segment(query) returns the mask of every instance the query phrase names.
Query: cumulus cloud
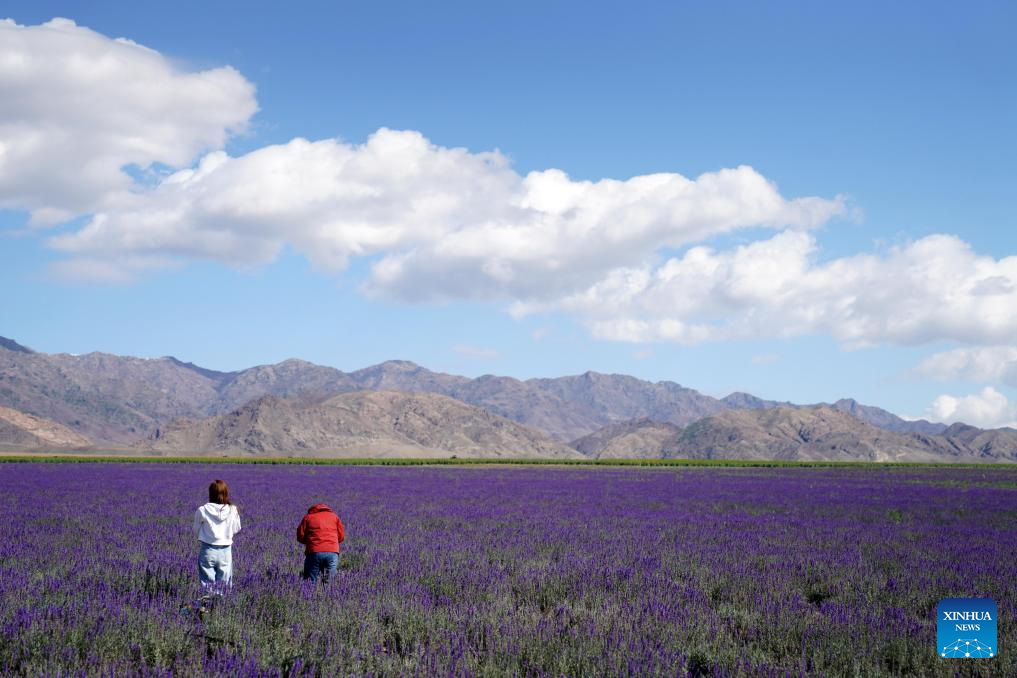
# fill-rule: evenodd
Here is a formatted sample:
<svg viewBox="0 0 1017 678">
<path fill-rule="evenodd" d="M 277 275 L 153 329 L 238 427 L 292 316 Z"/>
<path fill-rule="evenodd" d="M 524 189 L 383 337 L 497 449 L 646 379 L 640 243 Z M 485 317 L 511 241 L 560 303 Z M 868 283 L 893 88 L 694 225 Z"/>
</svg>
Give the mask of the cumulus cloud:
<svg viewBox="0 0 1017 678">
<path fill-rule="evenodd" d="M 375 265 L 367 288 L 376 294 L 412 301 L 459 298 L 533 300 L 552 300 L 599 280 L 616 267 L 646 263 L 662 248 L 676 248 L 737 229 L 758 226 L 812 228 L 845 211 L 842 199 L 826 200 L 815 198 L 784 199 L 773 184 L 748 166 L 706 173 L 693 180 L 677 174 L 652 174 L 623 180 L 575 181 L 559 170 L 536 171 L 515 180 L 500 206 L 489 203 L 485 219 L 451 229 L 441 237 L 389 256 Z"/>
<path fill-rule="evenodd" d="M 916 371 L 919 375 L 942 380 L 961 380 L 998 383 L 1017 387 L 1017 346 L 985 346 L 960 348 L 934 354 L 922 362 Z"/>
<path fill-rule="evenodd" d="M 932 421 L 947 423 L 961 422 L 984 428 L 1011 427 L 1017 428 L 1017 405 L 1010 403 L 1006 396 L 991 387 L 986 387 L 979 393 L 959 397 L 944 395 L 937 397 L 927 412 L 927 417 Z"/>
<path fill-rule="evenodd" d="M 132 165 L 142 169 L 157 163 L 178 167 L 190 164 L 199 153 L 222 147 L 230 133 L 241 131 L 257 109 L 253 85 L 229 66 L 190 73 L 180 69 L 159 53 L 126 39 L 112 39 L 62 18 L 37 26 L 22 26 L 9 19 L 0 21 L 0 207 L 30 211 L 35 224 L 55 223 L 99 209 L 110 209 L 132 188 L 133 180 L 124 168 Z"/>
<path fill-rule="evenodd" d="M 332 140 L 313 142 L 297 138 L 286 144 L 268 146 L 235 159 L 220 151 L 206 155 L 194 168 L 175 172 L 151 190 L 131 194 L 117 209 L 97 213 L 81 230 L 51 239 L 54 247 L 80 256 L 165 255 L 213 260 L 231 264 L 258 264 L 272 261 L 284 245 L 291 245 L 322 270 L 339 271 L 351 257 L 388 252 L 441 238 L 457 222 L 483 220 L 489 203 L 504 201 L 507 183 L 518 178 L 498 153 L 470 154 L 466 150 L 434 147 L 418 133 L 381 130 L 359 147 Z"/>
<path fill-rule="evenodd" d="M 820 333 L 830 335 L 852 348 L 883 342 L 910 345 L 945 339 L 981 344 L 998 343 L 1017 334 L 1017 257 L 998 259 L 975 254 L 967 243 L 951 235 L 932 235 L 888 251 L 885 255 L 863 254 L 820 262 L 815 237 L 803 231 L 785 231 L 772 237 L 725 251 L 698 246 L 659 265 L 614 269 L 594 285 L 549 304 L 516 304 L 515 311 L 518 315 L 560 308 L 584 318 L 596 336 L 621 341 L 672 341 L 690 344 L 712 340 L 764 336 L 781 337 Z"/>
<path fill-rule="evenodd" d="M 518 175 L 499 152 L 476 153 L 433 145 L 419 132 L 381 129 L 359 146 L 335 140 L 302 140 L 266 147 L 237 158 L 218 151 L 205 156 L 195 168 L 178 171 L 153 188 L 124 197 L 116 209 L 99 212 L 80 230 L 51 239 L 52 247 L 88 258 L 164 255 L 214 260 L 239 265 L 269 262 L 288 244 L 322 270 L 339 271 L 354 257 L 378 256 L 365 287 L 369 294 L 411 302 L 451 299 L 507 300 L 555 299 L 596 282 L 615 266 L 645 262 L 662 247 L 676 247 L 735 229 L 762 226 L 806 228 L 816 226 L 843 210 L 843 201 L 814 198 L 784 199 L 773 184 L 749 167 L 723 170 L 689 179 L 677 174 L 653 174 L 624 180 L 576 181 L 557 169 Z"/>
<path fill-rule="evenodd" d="M 379 130 L 361 144 L 300 138 L 233 157 L 220 150 L 230 134 L 242 130 L 257 109 L 253 86 L 229 66 L 189 73 L 156 52 L 125 39 L 111 39 L 62 19 L 32 28 L 0 21 L 0 207 L 31 210 L 35 222 L 48 223 L 87 213 L 85 225 L 49 238 L 47 244 L 69 256 L 55 268 L 62 275 L 121 282 L 146 271 L 202 259 L 245 268 L 271 262 L 287 247 L 304 255 L 319 271 L 338 272 L 357 256 L 370 258 L 370 272 L 362 287 L 371 296 L 413 303 L 461 299 L 507 303 L 515 316 L 551 311 L 571 313 L 600 338 L 633 342 L 670 341 L 688 344 L 722 339 L 827 334 L 852 347 L 885 342 L 910 345 L 941 339 L 986 346 L 1007 344 L 1017 332 L 1017 259 L 980 256 L 954 235 L 933 235 L 879 254 L 869 253 L 823 261 L 811 229 L 849 211 L 843 198 L 784 197 L 772 182 L 747 165 L 689 177 L 667 172 L 620 179 L 576 180 L 557 168 L 519 174 L 504 154 L 438 146 L 416 131 Z M 777 233 L 725 251 L 701 245 L 714 236 L 762 226 Z M 932 372 L 952 369 L 945 358 L 926 367 Z"/>
</svg>

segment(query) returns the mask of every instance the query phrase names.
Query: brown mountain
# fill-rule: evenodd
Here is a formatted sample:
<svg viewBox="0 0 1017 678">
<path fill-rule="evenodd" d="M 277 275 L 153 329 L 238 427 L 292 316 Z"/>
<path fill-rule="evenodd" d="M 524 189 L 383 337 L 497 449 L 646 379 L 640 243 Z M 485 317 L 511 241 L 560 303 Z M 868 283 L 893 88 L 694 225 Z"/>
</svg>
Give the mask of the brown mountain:
<svg viewBox="0 0 1017 678">
<path fill-rule="evenodd" d="M 324 398 L 281 398 L 267 395 L 229 413 L 195 421 L 182 420 L 158 430 L 138 447 L 152 450 L 182 452 L 231 451 L 285 454 L 327 453 L 354 456 L 440 456 L 581 458 L 579 453 L 541 433 L 476 407 L 437 394 L 393 392 L 365 392 L 361 391 Z"/>
<path fill-rule="evenodd" d="M 61 423 L 102 445 L 125 445 L 148 436 L 160 426 L 180 418 L 199 418 L 227 412 L 251 400 L 268 394 L 281 396 L 334 393 L 359 390 L 359 385 L 346 374 L 336 369 L 296 360 L 229 373 L 210 370 L 169 357 L 149 359 L 94 353 L 82 355 L 40 353 L 16 350 L 0 344 L 0 404 Z"/>
<path fill-rule="evenodd" d="M 748 393 L 742 392 L 734 392 L 721 399 L 721 402 L 730 409 L 742 409 L 746 410 L 761 409 L 766 409 L 778 407 L 797 407 L 799 406 L 789 402 L 781 402 L 763 399 Z"/>
<path fill-rule="evenodd" d="M 948 427 L 944 424 L 931 422 L 924 420 L 906 420 L 881 408 L 863 405 L 850 398 L 841 399 L 831 404 L 821 403 L 810 405 L 798 405 L 793 403 L 765 400 L 744 392 L 735 392 L 721 399 L 722 403 L 730 409 L 768 409 L 780 407 L 794 408 L 827 406 L 847 413 L 871 425 L 887 430 L 905 433 L 920 433 L 928 435 L 940 434 Z"/>
<path fill-rule="evenodd" d="M 928 435 L 942 434 L 947 428 L 947 424 L 935 423 L 922 419 L 916 420 L 906 420 L 880 408 L 860 404 L 854 399 L 847 398 L 838 400 L 829 406 L 835 409 L 848 413 L 869 424 L 886 430 L 904 433 L 918 433 Z"/>
<path fill-rule="evenodd" d="M 98 443 L 122 443 L 135 440 L 154 429 L 161 421 L 213 411 L 219 395 L 211 380 L 191 370 L 177 366 L 167 359 L 150 360 L 97 353 L 82 355 L 27 353 L 0 348 L 0 406 L 4 406 L 60 423 Z"/>
<path fill-rule="evenodd" d="M 983 430 L 956 424 L 941 435 L 887 431 L 866 423 L 847 412 L 827 406 L 793 408 L 781 407 L 726 411 L 697 421 L 665 438 L 654 421 L 640 420 L 610 427 L 576 442 L 589 456 L 617 456 L 632 440 L 645 441 L 640 456 L 718 459 L 751 459 L 946 462 L 1017 461 L 1017 432 L 1011 429 Z"/>
<path fill-rule="evenodd" d="M 469 378 L 431 371 L 412 362 L 401 360 L 391 360 L 380 364 L 352 372 L 348 375 L 356 385 L 358 390 L 380 390 L 436 393 L 449 396 L 458 388 L 471 382 Z"/>
<path fill-rule="evenodd" d="M 60 422 L 101 444 L 126 445 L 151 434 L 157 428 L 178 418 L 199 418 L 225 413 L 261 396 L 325 395 L 363 390 L 393 390 L 437 393 L 455 398 L 548 433 L 566 442 L 609 424 L 642 416 L 682 424 L 726 408 L 720 401 L 671 382 L 651 383 L 623 375 L 587 374 L 560 378 L 522 380 L 488 375 L 475 379 L 433 372 L 407 361 L 391 361 L 350 373 L 296 359 L 234 372 L 216 372 L 171 357 L 147 359 L 96 353 L 81 355 L 35 353 L 10 340 L 0 346 L 0 404 Z"/>
<path fill-rule="evenodd" d="M 1017 446 L 1017 430 L 1010 428 L 990 429 L 986 430 L 963 424 L 953 424 L 941 434 L 954 446 L 963 449 L 977 456 L 991 458 L 1013 456 Z"/>
<path fill-rule="evenodd" d="M 593 423 L 583 408 L 575 406 L 526 382 L 514 378 L 489 375 L 484 375 L 461 386 L 449 393 L 454 397 L 489 410 L 507 418 L 544 431 L 560 441 L 570 440 L 574 431 L 588 432 L 601 426 L 600 419 Z"/>
<path fill-rule="evenodd" d="M 489 375 L 474 379 L 435 372 L 406 361 L 390 361 L 350 373 L 296 359 L 234 372 L 217 372 L 172 358 L 145 359 L 98 353 L 80 355 L 36 353 L 13 340 L 0 338 L 0 404 L 62 424 L 102 445 L 127 445 L 151 435 L 155 430 L 179 418 L 198 419 L 231 412 L 250 401 L 267 395 L 316 397 L 365 390 L 393 390 L 434 393 L 452 397 L 545 432 L 560 441 L 576 440 L 607 426 L 645 417 L 657 422 L 684 425 L 729 409 L 767 409 L 796 406 L 735 392 L 721 401 L 670 381 L 652 383 L 624 375 L 592 373 L 549 379 L 519 379 Z M 939 424 L 906 421 L 886 411 L 845 399 L 832 406 L 888 430 L 934 434 L 946 428 Z"/>
<path fill-rule="evenodd" d="M 691 424 L 675 439 L 669 442 L 663 452 L 664 456 L 690 458 L 875 461 L 959 461 L 957 454 L 939 441 L 932 439 L 922 442 L 910 436 L 874 427 L 845 412 L 829 407 L 822 406 L 806 408 L 770 408 L 758 410 L 727 411 Z"/>
<path fill-rule="evenodd" d="M 571 442 L 571 446 L 585 455 L 595 458 L 660 458 L 669 443 L 678 437 L 683 429 L 673 424 L 657 422 L 647 418 L 640 418 L 607 426 L 593 433 Z"/>
<path fill-rule="evenodd" d="M 590 371 L 578 376 L 569 376 L 552 379 L 534 379 L 524 382 L 534 389 L 557 399 L 582 418 L 584 425 L 552 432 L 565 440 L 570 440 L 593 431 L 607 423 L 613 423 L 639 417 L 647 417 L 656 421 L 682 425 L 723 410 L 725 406 L 716 399 L 670 381 L 652 383 L 626 375 L 604 374 Z"/>
<path fill-rule="evenodd" d="M 62 448 L 77 448 L 90 446 L 88 439 L 57 423 L 8 408 L 0 407 L 0 448 L 11 449 Z"/>
<path fill-rule="evenodd" d="M 339 370 L 297 359 L 290 359 L 277 364 L 258 366 L 233 373 L 218 387 L 218 397 L 211 413 L 219 414 L 232 410 L 264 395 L 286 396 L 332 394 L 360 390 L 360 386 L 351 376 Z"/>
<path fill-rule="evenodd" d="M 643 416 L 666 422 L 683 424 L 726 408 L 718 400 L 672 382 L 651 383 L 625 375 L 603 374 L 591 371 L 581 375 L 547 379 L 520 380 L 509 377 L 486 375 L 474 379 L 433 372 L 407 361 L 391 361 L 349 374 L 362 388 L 368 390 L 385 389 L 439 393 L 489 410 L 504 417 L 546 432 L 562 442 L 593 432 L 605 425 Z"/>
</svg>

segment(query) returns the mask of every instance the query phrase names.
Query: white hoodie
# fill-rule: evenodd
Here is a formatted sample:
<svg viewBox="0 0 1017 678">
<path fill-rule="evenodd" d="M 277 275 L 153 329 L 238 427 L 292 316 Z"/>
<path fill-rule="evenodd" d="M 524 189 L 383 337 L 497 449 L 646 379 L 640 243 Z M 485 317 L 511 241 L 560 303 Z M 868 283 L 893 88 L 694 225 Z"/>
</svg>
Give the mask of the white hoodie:
<svg viewBox="0 0 1017 678">
<path fill-rule="evenodd" d="M 217 546 L 231 545 L 233 535 L 241 530 L 241 524 L 237 508 L 232 505 L 218 504 L 209 502 L 197 509 L 194 516 L 193 529 L 196 537 L 201 541 L 207 544 Z"/>
</svg>

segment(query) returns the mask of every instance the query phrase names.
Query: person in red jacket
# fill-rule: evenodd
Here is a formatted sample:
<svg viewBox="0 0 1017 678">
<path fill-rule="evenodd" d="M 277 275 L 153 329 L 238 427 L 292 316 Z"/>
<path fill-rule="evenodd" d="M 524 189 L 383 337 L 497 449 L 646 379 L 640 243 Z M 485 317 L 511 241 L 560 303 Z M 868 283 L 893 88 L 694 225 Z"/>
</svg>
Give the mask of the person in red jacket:
<svg viewBox="0 0 1017 678">
<path fill-rule="evenodd" d="M 305 545 L 305 559 L 303 573 L 303 578 L 316 581 L 320 574 L 326 582 L 337 570 L 338 563 L 339 545 L 345 538 L 345 527 L 336 513 L 324 503 L 319 503 L 310 507 L 297 529 L 297 541 Z"/>
</svg>

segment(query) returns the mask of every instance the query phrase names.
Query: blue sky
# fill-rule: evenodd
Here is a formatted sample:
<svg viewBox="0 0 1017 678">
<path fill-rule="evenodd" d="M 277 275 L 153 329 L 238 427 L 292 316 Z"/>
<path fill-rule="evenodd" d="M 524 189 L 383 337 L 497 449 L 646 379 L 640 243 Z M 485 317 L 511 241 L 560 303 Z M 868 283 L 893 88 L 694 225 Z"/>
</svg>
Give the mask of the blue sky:
<svg viewBox="0 0 1017 678">
<path fill-rule="evenodd" d="M 945 3 L 677 3 L 613 5 L 590 3 L 343 3 L 6 3 L 8 56 L 1 64 L 0 134 L 0 285 L 0 332 L 42 351 L 172 355 L 222 370 L 296 357 L 351 370 L 394 357 L 465 375 L 555 376 L 593 370 L 673 380 L 716 396 L 741 389 L 775 399 L 811 402 L 848 396 L 907 415 L 995 425 L 1017 422 L 1017 243 L 1013 205 L 1017 52 L 1009 44 L 1017 12 L 1005 2 L 961 7 Z M 204 174 L 169 177 L 218 152 Z M 58 16 L 78 24 L 30 30 Z"/>
</svg>

